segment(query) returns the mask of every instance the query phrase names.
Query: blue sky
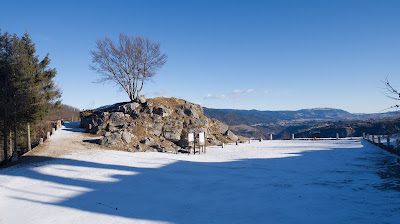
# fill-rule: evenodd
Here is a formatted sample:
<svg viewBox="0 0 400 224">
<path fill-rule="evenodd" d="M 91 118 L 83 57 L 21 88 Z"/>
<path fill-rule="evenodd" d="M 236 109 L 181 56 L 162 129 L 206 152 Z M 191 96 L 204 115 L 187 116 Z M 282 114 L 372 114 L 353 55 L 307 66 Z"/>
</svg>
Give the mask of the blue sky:
<svg viewBox="0 0 400 224">
<path fill-rule="evenodd" d="M 332 1 L 160 1 L 5 1 L 1 3 L 0 26 L 2 33 L 6 31 L 20 35 L 27 29 L 36 45 L 37 52 L 42 59 L 49 52 L 52 66 L 58 71 L 56 80 L 63 89 L 63 103 L 83 109 L 96 107 L 128 100 L 128 96 L 115 85 L 94 83 L 100 76 L 88 68 L 91 61 L 90 50 L 95 50 L 95 40 L 106 36 L 116 39 L 120 32 L 130 35 L 141 35 L 161 43 L 162 51 L 169 55 L 168 62 L 146 86 L 142 92 L 148 97 L 163 96 L 181 98 L 213 108 L 255 109 L 262 110 L 294 110 L 319 107 L 329 107 L 342 109 L 356 113 L 378 113 L 396 103 L 385 97 L 381 82 L 388 75 L 394 86 L 400 86 L 400 1 L 394 1 L 338 0 Z"/>
</svg>

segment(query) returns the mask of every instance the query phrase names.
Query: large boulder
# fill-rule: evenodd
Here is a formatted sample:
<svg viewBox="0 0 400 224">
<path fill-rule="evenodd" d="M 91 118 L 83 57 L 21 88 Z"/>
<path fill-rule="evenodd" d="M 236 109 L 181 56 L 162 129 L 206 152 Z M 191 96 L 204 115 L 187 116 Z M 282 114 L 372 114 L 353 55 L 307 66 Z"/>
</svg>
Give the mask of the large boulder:
<svg viewBox="0 0 400 224">
<path fill-rule="evenodd" d="M 100 142 L 100 144 L 105 145 L 111 145 L 119 143 L 121 140 L 121 134 L 117 132 L 112 132 L 114 133 L 108 132 L 106 132 Z"/>
<path fill-rule="evenodd" d="M 199 118 L 199 114 L 197 110 L 199 109 L 196 105 L 192 104 L 186 104 L 182 106 L 183 112 L 188 116 L 194 118 Z"/>
<path fill-rule="evenodd" d="M 163 136 L 164 134 L 165 139 L 173 142 L 178 142 L 181 138 L 181 132 L 178 130 L 173 130 L 169 131 L 164 131 Z"/>
<path fill-rule="evenodd" d="M 133 135 L 131 133 L 127 132 L 122 132 L 121 137 L 121 138 L 124 143 L 129 144 L 131 142 Z"/>
<path fill-rule="evenodd" d="M 126 114 L 130 114 L 134 112 L 136 112 L 136 110 L 140 105 L 140 104 L 136 102 L 133 102 L 129 103 L 119 106 L 118 111 L 121 112 L 125 113 Z"/>
<path fill-rule="evenodd" d="M 156 114 L 161 116 L 162 117 L 166 117 L 172 114 L 172 110 L 171 109 L 164 106 L 161 106 L 153 108 L 153 114 Z"/>
<path fill-rule="evenodd" d="M 220 133 L 226 133 L 229 128 L 229 126 L 222 122 L 215 119 L 212 120 L 215 126 L 216 126 Z"/>
<path fill-rule="evenodd" d="M 203 126 L 208 127 L 209 123 L 208 119 L 204 118 L 205 119 L 190 119 L 190 123 L 191 125 L 196 127 L 199 126 Z"/>
<path fill-rule="evenodd" d="M 144 95 L 141 95 L 137 97 L 137 101 L 141 104 L 145 104 L 146 103 L 146 99 Z"/>
<path fill-rule="evenodd" d="M 126 122 L 125 118 L 125 114 L 122 112 L 114 112 L 112 113 L 111 113 L 110 117 L 110 121 L 113 126 L 117 126 L 122 125 Z"/>
<path fill-rule="evenodd" d="M 224 135 L 229 139 L 235 142 L 239 139 L 236 135 L 229 130 L 227 130 Z"/>
</svg>

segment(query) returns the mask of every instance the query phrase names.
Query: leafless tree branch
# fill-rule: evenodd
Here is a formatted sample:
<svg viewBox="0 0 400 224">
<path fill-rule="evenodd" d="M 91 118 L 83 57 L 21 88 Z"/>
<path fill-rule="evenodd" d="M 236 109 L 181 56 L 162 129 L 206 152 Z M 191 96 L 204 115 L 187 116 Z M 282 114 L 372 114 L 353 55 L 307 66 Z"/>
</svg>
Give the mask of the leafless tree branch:
<svg viewBox="0 0 400 224">
<path fill-rule="evenodd" d="M 132 101 L 138 97 L 146 81 L 152 78 L 156 73 L 167 61 L 167 55 L 161 52 L 159 43 L 152 42 L 147 38 L 130 36 L 120 33 L 118 43 L 114 43 L 110 38 L 106 37 L 96 41 L 96 50 L 90 52 L 92 56 L 92 65 L 89 65 L 91 69 L 101 74 L 101 77 L 98 82 L 112 81 L 122 87 Z"/>
</svg>

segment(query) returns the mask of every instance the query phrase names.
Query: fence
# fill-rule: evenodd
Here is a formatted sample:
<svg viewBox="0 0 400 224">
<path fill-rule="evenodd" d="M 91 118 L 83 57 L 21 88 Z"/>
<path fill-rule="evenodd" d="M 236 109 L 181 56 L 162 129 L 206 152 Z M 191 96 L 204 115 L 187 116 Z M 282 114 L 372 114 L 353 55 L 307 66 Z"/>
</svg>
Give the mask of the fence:
<svg viewBox="0 0 400 224">
<path fill-rule="evenodd" d="M 373 144 L 393 154 L 398 155 L 400 156 L 400 133 L 396 134 L 388 135 L 372 135 L 363 133 L 363 138 Z"/>
</svg>

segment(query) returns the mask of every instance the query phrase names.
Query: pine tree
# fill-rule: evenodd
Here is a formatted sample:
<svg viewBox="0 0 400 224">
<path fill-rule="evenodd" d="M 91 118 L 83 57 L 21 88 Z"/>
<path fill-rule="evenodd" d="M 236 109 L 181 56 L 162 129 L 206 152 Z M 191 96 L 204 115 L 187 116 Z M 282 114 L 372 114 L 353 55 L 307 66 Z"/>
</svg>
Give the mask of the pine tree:
<svg viewBox="0 0 400 224">
<path fill-rule="evenodd" d="M 60 91 L 53 80 L 56 74 L 56 70 L 48 68 L 50 61 L 48 54 L 41 62 L 36 54 L 35 46 L 27 33 L 20 37 L 15 34 L 11 36 L 9 33 L 0 34 L 0 86 L 2 90 L 2 99 L 0 103 L 3 109 L 1 115 L 3 122 L 3 131 L 4 145 L 3 145 L 5 157 L 8 156 L 6 151 L 7 147 L 6 133 L 14 128 L 14 138 L 16 139 L 17 135 L 17 131 L 18 124 L 26 124 L 27 122 L 34 124 L 45 117 L 51 111 L 58 108 L 60 104 Z"/>
</svg>

